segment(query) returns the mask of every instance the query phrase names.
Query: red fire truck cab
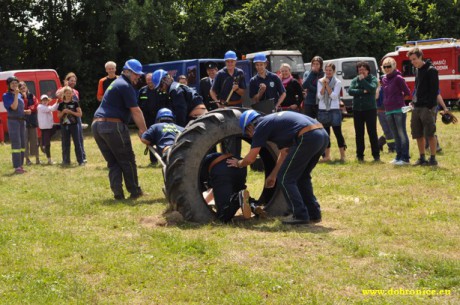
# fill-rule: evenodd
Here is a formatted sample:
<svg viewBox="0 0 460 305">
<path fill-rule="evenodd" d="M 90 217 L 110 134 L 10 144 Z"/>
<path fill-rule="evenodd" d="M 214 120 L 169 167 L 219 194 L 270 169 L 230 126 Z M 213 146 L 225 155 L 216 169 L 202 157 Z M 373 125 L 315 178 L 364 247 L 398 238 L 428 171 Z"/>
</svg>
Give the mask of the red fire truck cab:
<svg viewBox="0 0 460 305">
<path fill-rule="evenodd" d="M 395 51 L 385 55 L 382 60 L 387 57 L 393 57 L 397 63 L 397 67 L 401 72 L 412 92 L 414 91 L 415 81 L 415 70 L 407 56 L 407 52 L 413 47 L 417 47 L 422 50 L 424 59 L 430 60 L 439 73 L 440 88 L 440 92 L 447 105 L 451 107 L 455 105 L 459 106 L 460 94 L 460 40 L 452 38 L 438 38 L 436 39 L 414 41 L 407 41 L 405 45 L 396 47 Z"/>
<path fill-rule="evenodd" d="M 54 104 L 57 100 L 55 94 L 57 89 L 61 87 L 59 77 L 56 71 L 51 69 L 36 69 L 32 70 L 13 70 L 0 72 L 0 116 L 5 132 L 7 132 L 7 113 L 3 103 L 3 93 L 8 91 L 6 81 L 8 77 L 13 76 L 17 77 L 20 81 L 24 81 L 27 85 L 29 91 L 35 95 L 39 99 L 41 95 L 46 94 L 53 100 L 50 105 Z M 59 123 L 56 112 L 54 114 L 54 122 Z"/>
</svg>

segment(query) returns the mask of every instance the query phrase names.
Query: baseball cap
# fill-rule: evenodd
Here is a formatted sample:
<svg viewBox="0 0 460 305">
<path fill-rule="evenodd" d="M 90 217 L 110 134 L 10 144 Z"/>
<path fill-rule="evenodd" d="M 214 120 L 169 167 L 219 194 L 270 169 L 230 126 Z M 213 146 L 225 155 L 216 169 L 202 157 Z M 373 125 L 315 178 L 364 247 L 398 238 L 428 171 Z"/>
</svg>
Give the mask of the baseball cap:
<svg viewBox="0 0 460 305">
<path fill-rule="evenodd" d="M 40 100 L 47 99 L 49 99 L 48 95 L 44 94 L 42 96 L 41 94 Z"/>
</svg>

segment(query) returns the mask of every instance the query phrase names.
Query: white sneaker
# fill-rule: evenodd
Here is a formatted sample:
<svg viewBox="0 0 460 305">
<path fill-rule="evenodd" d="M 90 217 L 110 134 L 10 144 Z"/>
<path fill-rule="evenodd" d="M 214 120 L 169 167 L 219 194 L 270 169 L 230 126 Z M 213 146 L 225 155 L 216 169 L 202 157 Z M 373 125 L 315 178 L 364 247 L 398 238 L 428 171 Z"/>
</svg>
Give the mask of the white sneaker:
<svg viewBox="0 0 460 305">
<path fill-rule="evenodd" d="M 393 164 L 395 164 L 399 162 L 401 160 L 394 159 L 388 163 Z"/>
<path fill-rule="evenodd" d="M 399 160 L 399 161 L 394 164 L 394 165 L 401 166 L 410 165 L 410 162 L 402 161 L 404 160 Z"/>
</svg>

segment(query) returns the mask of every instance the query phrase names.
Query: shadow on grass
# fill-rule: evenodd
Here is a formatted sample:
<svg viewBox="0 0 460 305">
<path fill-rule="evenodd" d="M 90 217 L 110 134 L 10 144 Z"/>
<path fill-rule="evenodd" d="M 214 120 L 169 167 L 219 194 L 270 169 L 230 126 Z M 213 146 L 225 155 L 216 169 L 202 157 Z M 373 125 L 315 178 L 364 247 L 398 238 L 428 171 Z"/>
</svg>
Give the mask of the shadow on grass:
<svg viewBox="0 0 460 305">
<path fill-rule="evenodd" d="M 128 199 L 130 198 L 119 200 L 120 199 L 109 198 L 101 200 L 96 200 L 92 201 L 92 204 L 98 204 L 108 206 L 122 205 L 133 206 L 145 205 L 160 204 L 166 204 L 168 203 L 164 197 L 155 198 L 151 198 L 143 197 L 142 198 L 134 199 Z"/>
<path fill-rule="evenodd" d="M 262 232 L 271 232 L 275 233 L 284 232 L 301 232 L 317 234 L 326 234 L 336 230 L 335 229 L 318 224 L 296 225 L 285 225 L 281 223 L 281 218 L 273 218 L 261 219 L 253 218 L 249 220 L 246 220 L 239 216 L 235 216 L 231 222 L 227 223 L 222 223 L 217 220 L 213 222 L 205 224 L 194 223 L 185 221 L 168 227 L 175 227 L 184 230 L 200 229 L 206 226 L 217 227 L 232 227 Z"/>
</svg>

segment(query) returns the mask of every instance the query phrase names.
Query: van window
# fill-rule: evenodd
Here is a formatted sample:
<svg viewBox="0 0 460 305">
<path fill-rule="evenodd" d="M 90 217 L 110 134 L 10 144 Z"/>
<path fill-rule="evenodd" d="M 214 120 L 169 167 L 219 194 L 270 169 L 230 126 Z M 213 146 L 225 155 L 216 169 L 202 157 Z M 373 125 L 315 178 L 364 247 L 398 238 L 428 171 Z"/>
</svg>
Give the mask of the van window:
<svg viewBox="0 0 460 305">
<path fill-rule="evenodd" d="M 410 60 L 404 60 L 402 64 L 402 73 L 403 77 L 407 77 L 414 76 L 415 74 L 415 72 Z"/>
<path fill-rule="evenodd" d="M 342 73 L 343 79 L 352 79 L 356 77 L 357 75 L 357 70 L 356 66 L 358 61 L 348 61 L 342 63 Z M 371 70 L 370 73 L 371 74 L 375 76 L 377 73 L 377 69 L 375 64 L 374 61 L 364 61 L 369 64 Z"/>
<path fill-rule="evenodd" d="M 40 82 L 39 80 L 40 90 L 40 91 L 42 95 L 45 94 L 49 96 L 49 97 L 53 99 L 56 98 L 56 94 L 57 88 L 56 82 L 53 80 L 41 80 Z"/>
<path fill-rule="evenodd" d="M 30 92 L 34 95 L 36 95 L 36 91 L 35 84 L 33 81 L 25 81 L 27 87 Z"/>
</svg>

